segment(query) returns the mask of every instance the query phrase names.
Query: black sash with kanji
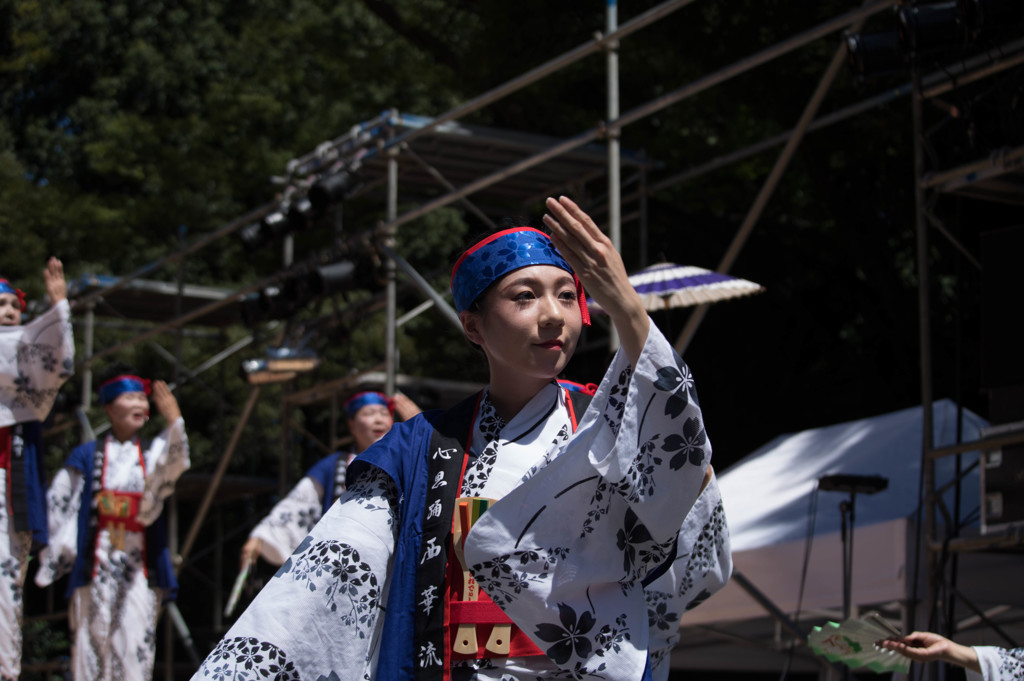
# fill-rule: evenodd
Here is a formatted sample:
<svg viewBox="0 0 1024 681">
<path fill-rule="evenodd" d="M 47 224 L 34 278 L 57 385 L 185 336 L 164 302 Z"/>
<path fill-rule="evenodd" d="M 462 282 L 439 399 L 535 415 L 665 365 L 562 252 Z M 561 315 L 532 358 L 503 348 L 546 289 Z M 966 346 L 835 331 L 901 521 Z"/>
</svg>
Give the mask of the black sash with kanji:
<svg viewBox="0 0 1024 681">
<path fill-rule="evenodd" d="M 7 485 L 11 523 L 10 530 L 11 534 L 17 531 L 27 531 L 31 529 L 29 519 L 27 478 L 25 454 L 25 436 L 23 424 L 17 423 L 10 427 L 10 458 Z"/>
<path fill-rule="evenodd" d="M 423 511 L 421 552 L 432 551 L 438 559 L 423 563 L 417 574 L 416 594 L 422 594 L 434 587 L 441 596 L 445 591 L 454 514 L 457 499 L 460 495 L 462 478 L 468 460 L 466 446 L 482 392 L 464 400 L 443 414 L 436 423 L 428 454 L 428 478 L 430 482 Z M 415 680 L 420 681 L 443 681 L 450 674 L 451 648 L 446 638 L 445 606 L 440 602 L 431 609 L 417 608 L 414 627 L 416 648 L 420 650 L 431 649 L 444 661 L 441 665 L 415 665 Z M 593 397 L 582 392 L 568 391 L 575 413 L 581 416 Z"/>
</svg>

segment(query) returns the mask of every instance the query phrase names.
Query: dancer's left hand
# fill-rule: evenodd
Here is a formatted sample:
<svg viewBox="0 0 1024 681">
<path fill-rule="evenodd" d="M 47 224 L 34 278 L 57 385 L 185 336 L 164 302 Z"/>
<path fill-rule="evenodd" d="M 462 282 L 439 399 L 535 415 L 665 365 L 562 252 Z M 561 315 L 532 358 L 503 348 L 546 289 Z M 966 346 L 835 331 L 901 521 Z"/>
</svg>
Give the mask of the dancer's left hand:
<svg viewBox="0 0 1024 681">
<path fill-rule="evenodd" d="M 564 196 L 557 199 L 547 198 L 546 205 L 550 213 L 542 218 L 550 230 L 553 242 L 579 278 L 584 288 L 601 306 L 611 319 L 619 335 L 621 344 L 631 364 L 635 365 L 646 342 L 650 321 L 641 299 L 629 281 L 624 263 L 608 237 L 600 230 L 589 215 L 570 199 Z"/>
</svg>

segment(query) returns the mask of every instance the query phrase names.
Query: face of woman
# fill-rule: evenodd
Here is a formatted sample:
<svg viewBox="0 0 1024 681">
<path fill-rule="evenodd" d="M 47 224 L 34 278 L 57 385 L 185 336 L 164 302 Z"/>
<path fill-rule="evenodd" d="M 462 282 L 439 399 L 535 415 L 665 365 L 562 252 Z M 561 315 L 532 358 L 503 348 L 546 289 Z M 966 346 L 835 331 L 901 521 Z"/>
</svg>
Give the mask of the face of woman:
<svg viewBox="0 0 1024 681">
<path fill-rule="evenodd" d="M 141 429 L 148 419 L 149 413 L 149 402 L 145 392 L 126 392 L 118 395 L 115 399 L 104 406 L 105 410 L 110 421 L 113 434 L 122 442 L 132 437 Z"/>
<path fill-rule="evenodd" d="M 393 419 L 390 411 L 386 406 L 378 404 L 372 404 L 363 407 L 357 411 L 353 418 L 348 420 L 348 426 L 358 452 L 361 452 L 386 434 L 393 425 Z"/>
<path fill-rule="evenodd" d="M 20 325 L 22 316 L 20 301 L 16 295 L 11 293 L 0 293 L 0 326 L 16 326 Z"/>
<path fill-rule="evenodd" d="M 518 376 L 546 381 L 556 377 L 563 371 L 574 351 L 582 329 L 582 322 L 574 279 L 568 272 L 555 266 L 535 265 L 514 271 L 499 280 L 486 294 L 479 312 L 463 312 L 463 325 L 468 339 L 481 347 L 487 356 L 492 375 Z"/>
</svg>

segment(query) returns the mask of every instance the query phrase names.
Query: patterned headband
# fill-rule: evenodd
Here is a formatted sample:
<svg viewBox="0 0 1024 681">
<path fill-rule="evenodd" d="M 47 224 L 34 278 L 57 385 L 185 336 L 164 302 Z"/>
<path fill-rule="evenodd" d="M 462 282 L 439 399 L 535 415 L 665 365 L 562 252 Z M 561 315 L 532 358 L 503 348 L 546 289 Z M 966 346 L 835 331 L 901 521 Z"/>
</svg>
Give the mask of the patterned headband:
<svg viewBox="0 0 1024 681">
<path fill-rule="evenodd" d="M 21 290 L 15 287 L 6 279 L 0 279 L 0 294 L 5 293 L 15 295 L 19 301 L 21 311 L 25 312 L 27 308 L 27 305 L 24 292 Z"/>
<path fill-rule="evenodd" d="M 124 393 L 135 392 L 143 392 L 148 396 L 151 391 L 151 385 L 149 379 L 143 379 L 133 375 L 119 375 L 103 383 L 99 388 L 99 399 L 101 405 L 105 405 L 113 401 L 120 395 Z"/>
<path fill-rule="evenodd" d="M 345 402 L 343 408 L 348 419 L 353 419 L 360 409 L 366 406 L 375 405 L 379 405 L 386 406 L 392 415 L 394 414 L 394 402 L 383 393 L 374 391 L 367 391 L 358 393 Z"/>
<path fill-rule="evenodd" d="M 529 266 L 540 265 L 551 265 L 560 268 L 573 275 L 583 323 L 589 326 L 590 318 L 582 286 L 569 264 L 558 252 L 548 235 L 532 227 L 517 227 L 498 232 L 484 239 L 465 251 L 460 257 L 453 268 L 451 288 L 456 309 L 459 313 L 469 308 L 478 297 L 493 283 L 510 272 Z"/>
</svg>

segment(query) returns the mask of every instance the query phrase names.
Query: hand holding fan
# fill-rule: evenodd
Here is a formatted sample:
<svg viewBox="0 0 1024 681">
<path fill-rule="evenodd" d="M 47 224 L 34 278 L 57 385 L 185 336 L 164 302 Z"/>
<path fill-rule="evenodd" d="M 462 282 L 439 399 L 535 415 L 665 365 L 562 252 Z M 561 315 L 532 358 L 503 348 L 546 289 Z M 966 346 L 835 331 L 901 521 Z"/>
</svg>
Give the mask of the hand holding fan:
<svg viewBox="0 0 1024 681">
<path fill-rule="evenodd" d="M 808 636 L 808 644 L 814 653 L 820 655 L 833 662 L 840 662 L 852 668 L 867 668 L 877 673 L 895 672 L 908 673 L 911 660 L 895 652 L 883 649 L 875 645 L 876 640 L 903 636 L 900 631 L 875 612 L 870 612 L 858 618 L 850 618 L 840 623 L 828 622 L 822 627 L 816 627 Z"/>
</svg>

